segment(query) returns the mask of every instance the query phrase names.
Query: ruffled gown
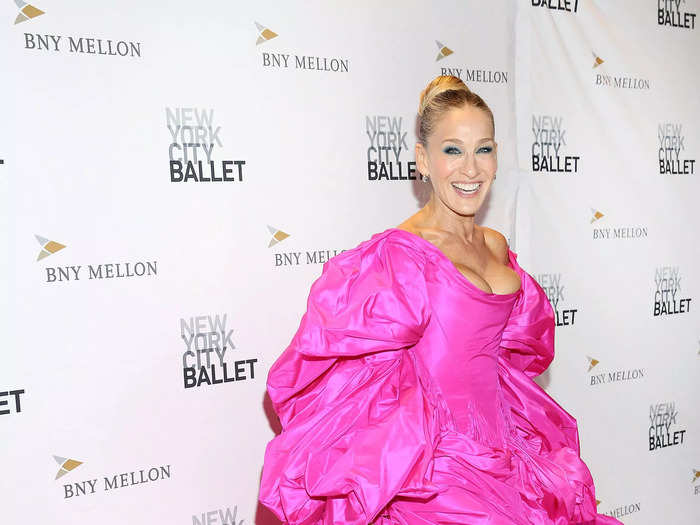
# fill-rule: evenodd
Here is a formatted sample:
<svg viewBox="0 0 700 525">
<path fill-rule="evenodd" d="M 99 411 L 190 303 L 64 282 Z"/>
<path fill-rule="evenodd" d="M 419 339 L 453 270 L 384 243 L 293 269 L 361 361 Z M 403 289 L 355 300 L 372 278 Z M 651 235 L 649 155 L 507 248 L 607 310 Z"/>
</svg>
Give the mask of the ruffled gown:
<svg viewBox="0 0 700 525">
<path fill-rule="evenodd" d="M 268 372 L 267 389 L 284 431 L 266 446 L 259 498 L 282 522 L 294 525 L 330 524 L 425 525 L 433 524 L 518 525 L 619 524 L 619 520 L 596 513 L 593 479 L 580 457 L 576 421 L 531 379 L 545 370 L 553 358 L 554 324 L 552 309 L 540 285 L 518 265 L 515 252 L 509 251 L 510 266 L 521 276 L 521 290 L 508 294 L 488 294 L 467 280 L 438 248 L 415 234 L 392 227 L 329 260 L 311 288 L 306 312 L 292 341 Z"/>
</svg>

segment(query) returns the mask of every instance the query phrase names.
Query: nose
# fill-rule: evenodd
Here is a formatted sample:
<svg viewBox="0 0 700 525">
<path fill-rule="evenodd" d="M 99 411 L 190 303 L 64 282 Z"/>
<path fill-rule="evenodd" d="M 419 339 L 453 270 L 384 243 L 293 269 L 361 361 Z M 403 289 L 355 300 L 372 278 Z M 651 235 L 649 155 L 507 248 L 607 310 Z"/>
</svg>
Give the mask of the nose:
<svg viewBox="0 0 700 525">
<path fill-rule="evenodd" d="M 470 178 L 475 177 L 477 173 L 477 169 L 474 155 L 465 155 L 463 166 L 463 172 Z"/>
</svg>

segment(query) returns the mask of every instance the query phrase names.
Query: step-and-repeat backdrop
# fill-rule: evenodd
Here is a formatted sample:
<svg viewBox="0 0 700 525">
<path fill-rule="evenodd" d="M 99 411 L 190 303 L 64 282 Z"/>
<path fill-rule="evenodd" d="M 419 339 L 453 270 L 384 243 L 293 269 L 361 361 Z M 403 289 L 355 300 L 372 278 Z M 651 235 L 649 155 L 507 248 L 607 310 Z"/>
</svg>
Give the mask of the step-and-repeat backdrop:
<svg viewBox="0 0 700 525">
<path fill-rule="evenodd" d="M 280 429 L 265 393 L 266 372 L 292 338 L 304 310 L 309 287 L 329 258 L 400 222 L 420 208 L 429 196 L 414 167 L 414 122 L 420 89 L 437 74 L 458 75 L 493 107 L 499 148 L 499 175 L 480 221 L 505 233 L 523 266 L 544 287 L 556 312 L 556 360 L 538 382 L 578 419 L 583 456 L 595 477 L 599 510 L 633 524 L 687 524 L 700 522 L 700 425 L 697 405 L 700 371 L 700 218 L 700 143 L 699 0 L 553 0 L 416 2 L 190 2 L 4 0 L 0 9 L 3 114 L 0 129 L 0 181 L 2 204 L 3 345 L 0 362 L 0 521 L 64 524 L 275 524 L 277 520 L 256 501 L 265 445 Z"/>
</svg>

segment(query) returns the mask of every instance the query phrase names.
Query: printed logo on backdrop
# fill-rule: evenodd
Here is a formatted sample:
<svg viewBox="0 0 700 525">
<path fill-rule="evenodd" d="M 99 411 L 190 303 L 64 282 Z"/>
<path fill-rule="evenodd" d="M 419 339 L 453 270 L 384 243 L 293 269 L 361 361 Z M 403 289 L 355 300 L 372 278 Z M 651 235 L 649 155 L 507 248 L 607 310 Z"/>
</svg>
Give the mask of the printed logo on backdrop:
<svg viewBox="0 0 700 525">
<path fill-rule="evenodd" d="M 21 397 L 25 393 L 25 389 L 14 389 L 12 390 L 0 391 L 0 416 L 3 415 L 17 414 L 22 412 Z"/>
<path fill-rule="evenodd" d="M 44 268 L 47 283 L 66 282 L 120 278 L 142 277 L 157 276 L 157 260 L 141 260 L 124 262 L 108 262 L 104 263 L 57 266 L 48 266 Z M 63 250 L 66 246 L 55 241 L 47 239 L 38 235 L 34 236 L 42 247 L 37 258 L 37 262 L 59 251 Z"/>
<path fill-rule="evenodd" d="M 641 90 L 643 91 L 651 89 L 650 82 L 648 79 L 638 75 L 621 74 L 618 72 L 608 72 L 603 69 L 604 60 L 594 52 L 592 52 L 594 60 L 592 68 L 597 70 L 593 77 L 593 82 L 596 87 L 615 88 L 633 90 Z"/>
<path fill-rule="evenodd" d="M 687 313 L 690 311 L 690 305 L 692 298 L 688 297 L 684 298 L 681 297 L 681 276 L 679 267 L 675 266 L 664 266 L 655 268 L 654 283 L 655 287 L 653 305 L 653 317 L 668 315 Z"/>
<path fill-rule="evenodd" d="M 592 239 L 597 240 L 637 239 L 648 237 L 648 227 L 643 225 L 635 224 L 616 224 L 606 227 L 607 219 L 601 223 L 598 222 L 607 216 L 600 211 L 591 207 L 590 210 L 590 223 L 599 226 L 592 229 Z"/>
<path fill-rule="evenodd" d="M 37 261 L 41 260 L 46 257 L 61 250 L 67 246 L 60 243 L 42 237 L 36 234 L 35 237 L 41 246 L 41 250 L 37 257 Z"/>
<path fill-rule="evenodd" d="M 618 518 L 624 517 L 641 511 L 641 506 L 638 502 L 636 503 L 630 503 L 602 512 L 598 511 L 602 514 Z M 597 504 L 600 505 L 601 501 L 597 500 Z"/>
<path fill-rule="evenodd" d="M 575 174 L 579 172 L 581 156 L 570 153 L 567 141 L 567 130 L 563 125 L 563 117 L 555 115 L 532 115 L 532 128 L 534 139 L 532 146 L 532 171 L 543 173 L 558 173 Z"/>
<path fill-rule="evenodd" d="M 237 515 L 237 505 L 235 505 L 232 511 L 229 507 L 222 509 L 216 509 L 202 513 L 198 515 L 192 515 L 192 525 L 244 525 L 245 521 L 242 517 L 239 521 Z"/>
<path fill-rule="evenodd" d="M 700 470 L 693 469 L 693 476 L 692 481 L 695 495 L 700 495 L 700 483 L 697 482 L 700 480 Z"/>
<path fill-rule="evenodd" d="M 25 2 L 21 0 L 15 0 L 15 3 L 20 10 L 15 19 L 14 24 L 16 25 L 22 22 L 24 22 L 37 17 L 41 15 L 45 14 L 45 12 L 32 5 Z"/>
<path fill-rule="evenodd" d="M 24 32 L 24 49 L 36 51 L 57 52 L 66 52 L 70 53 L 141 58 L 141 42 L 126 40 L 117 40 L 92 37 L 51 34 L 29 33 Z M 42 10 L 21 0 L 14 0 L 20 11 L 15 18 L 14 25 L 31 20 L 45 14 Z"/>
<path fill-rule="evenodd" d="M 477 68 L 464 66 L 460 67 L 449 67 L 445 66 L 440 68 L 440 75 L 451 75 L 459 78 L 468 85 L 472 83 L 493 83 L 504 84 L 508 82 L 508 74 L 506 71 L 488 68 Z M 438 54 L 435 60 L 437 62 L 455 54 L 454 51 L 439 41 L 435 40 L 438 50 Z"/>
<path fill-rule="evenodd" d="M 59 468 L 56 474 L 55 478 L 56 480 L 62 477 L 79 466 L 84 462 L 69 458 L 58 457 L 60 456 L 54 456 L 55 461 L 59 464 Z"/>
<path fill-rule="evenodd" d="M 214 109 L 183 107 L 166 108 L 166 125 L 170 134 L 171 142 L 169 146 L 169 169 L 171 182 L 243 182 L 243 170 L 246 160 L 223 160 L 221 150 L 223 146 L 221 138 L 221 126 L 216 124 L 214 116 Z"/>
<path fill-rule="evenodd" d="M 562 11 L 573 13 L 577 13 L 578 6 L 579 0 L 531 0 L 532 7 L 545 8 L 549 10 Z"/>
<path fill-rule="evenodd" d="M 606 369 L 602 368 L 598 368 L 600 361 L 590 356 L 586 356 L 588 363 L 588 372 L 589 376 L 588 380 L 589 386 L 594 386 L 612 383 L 630 381 L 636 381 L 644 378 L 646 371 L 642 368 Z"/>
<path fill-rule="evenodd" d="M 347 250 L 343 249 L 331 249 L 323 248 L 321 249 L 309 249 L 298 251 L 284 251 L 274 253 L 274 267 L 293 267 L 314 264 L 323 264 L 335 256 Z M 268 242 L 268 248 L 271 248 L 291 236 L 291 235 L 268 224 L 267 228 L 271 236 Z"/>
<path fill-rule="evenodd" d="M 544 273 L 535 275 L 535 279 L 540 285 L 545 292 L 552 307 L 555 313 L 556 327 L 574 325 L 578 308 L 572 308 L 566 300 L 564 292 L 564 286 L 561 273 Z"/>
<path fill-rule="evenodd" d="M 227 314 L 223 314 L 206 315 L 180 319 L 180 334 L 185 346 L 185 350 L 182 355 L 183 376 L 185 389 L 206 385 L 210 386 L 255 379 L 255 364 L 258 358 L 236 359 L 237 355 L 233 351 L 237 349 L 232 340 L 233 330 L 227 326 Z"/>
<path fill-rule="evenodd" d="M 309 54 L 289 53 L 281 52 L 263 51 L 261 54 L 261 64 L 263 68 L 282 69 L 288 69 L 308 71 L 317 71 L 335 73 L 345 73 L 349 72 L 349 58 L 337 57 L 320 56 Z M 256 46 L 262 45 L 279 36 L 277 33 L 257 22 L 254 22 L 258 32 Z"/>
<path fill-rule="evenodd" d="M 118 473 L 111 473 L 94 478 L 62 484 L 63 500 L 96 494 L 98 492 L 112 492 L 117 489 L 138 485 L 151 484 L 171 478 L 171 464 L 159 466 L 154 466 Z M 77 460 L 53 455 L 54 461 L 60 465 L 55 478 L 57 480 L 70 473 L 85 463 Z"/>
<path fill-rule="evenodd" d="M 696 13 L 687 10 L 686 4 L 686 0 L 654 0 L 657 10 L 657 25 L 666 26 L 670 28 L 695 29 L 695 21 Z"/>
<path fill-rule="evenodd" d="M 658 125 L 657 135 L 659 142 L 658 158 L 659 160 L 659 170 L 660 174 L 681 175 L 694 174 L 694 167 L 695 159 L 688 159 L 685 150 L 685 137 L 682 124 L 678 123 L 663 123 Z"/>
<path fill-rule="evenodd" d="M 367 158 L 368 174 L 368 181 L 409 181 L 417 179 L 415 161 L 411 160 L 412 152 L 409 148 L 406 140 L 408 132 L 404 126 L 404 118 L 399 116 L 367 115 L 365 119 L 365 130 L 368 140 Z"/>
<path fill-rule="evenodd" d="M 685 428 L 680 428 L 679 415 L 675 402 L 665 402 L 650 405 L 648 439 L 649 437 L 649 450 L 654 451 L 666 447 L 682 445 L 684 441 L 686 430 Z"/>
</svg>

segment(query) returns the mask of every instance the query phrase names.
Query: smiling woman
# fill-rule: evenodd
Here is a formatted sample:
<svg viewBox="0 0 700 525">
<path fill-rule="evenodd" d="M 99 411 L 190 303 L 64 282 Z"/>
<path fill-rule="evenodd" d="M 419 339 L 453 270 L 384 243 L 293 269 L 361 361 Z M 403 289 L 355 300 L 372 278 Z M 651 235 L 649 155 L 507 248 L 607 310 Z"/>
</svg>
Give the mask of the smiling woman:
<svg viewBox="0 0 700 525">
<path fill-rule="evenodd" d="M 593 479 L 580 457 L 576 421 L 532 380 L 551 363 L 554 353 L 554 315 L 544 290 L 518 263 L 502 234 L 475 223 L 475 215 L 485 201 L 497 169 L 493 116 L 487 105 L 456 77 L 438 77 L 422 92 L 417 124 L 416 163 L 434 189 L 428 204 L 396 228 L 389 228 L 329 260 L 312 286 L 305 315 L 292 342 L 270 368 L 266 386 L 283 431 L 267 445 L 259 498 L 285 523 L 302 525 L 354 524 L 401 525 L 434 524 L 511 525 L 620 524 L 616 519 L 597 514 Z"/>
</svg>

